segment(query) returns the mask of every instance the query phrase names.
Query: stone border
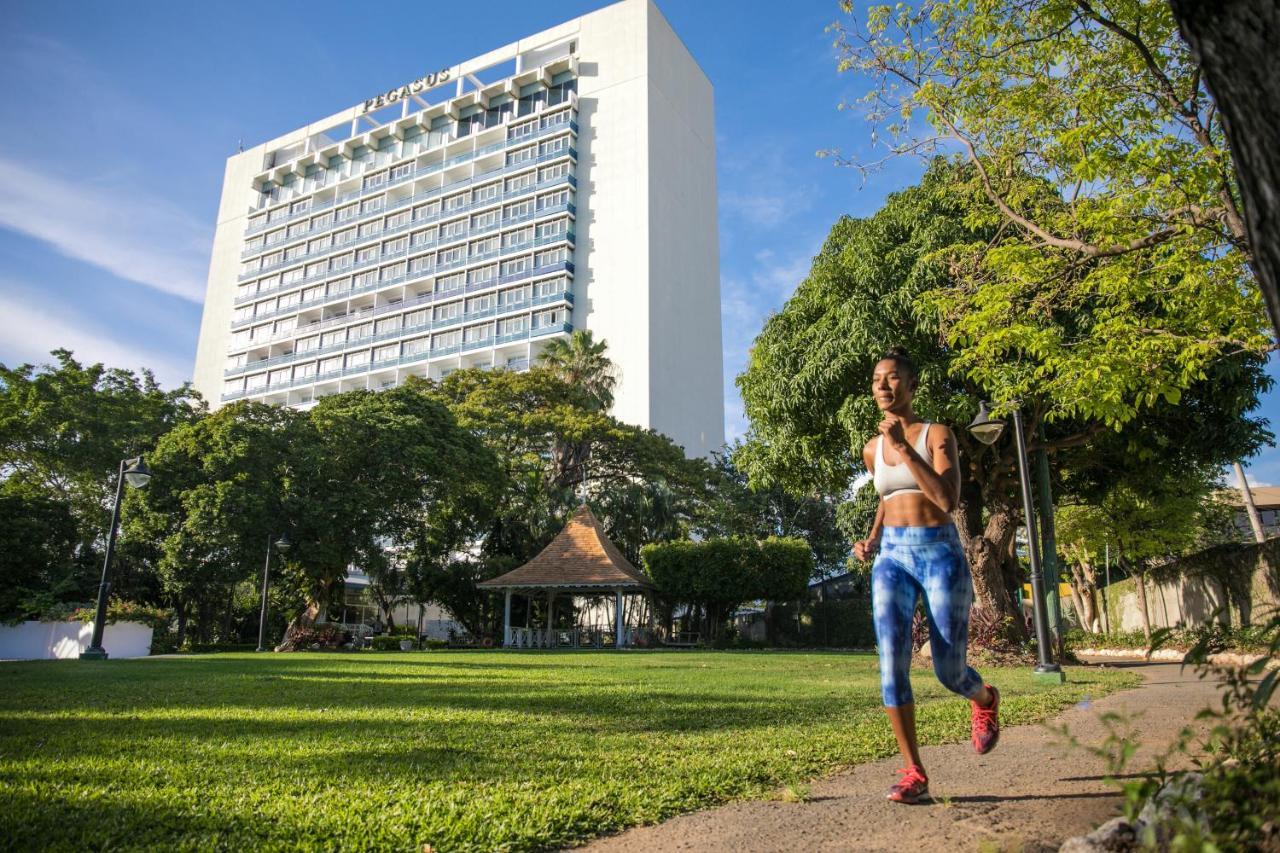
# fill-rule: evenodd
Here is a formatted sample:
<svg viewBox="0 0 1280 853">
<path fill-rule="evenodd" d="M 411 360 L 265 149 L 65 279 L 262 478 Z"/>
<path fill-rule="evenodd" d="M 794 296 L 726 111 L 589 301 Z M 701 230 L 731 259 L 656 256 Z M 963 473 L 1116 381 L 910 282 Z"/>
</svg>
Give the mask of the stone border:
<svg viewBox="0 0 1280 853">
<path fill-rule="evenodd" d="M 1087 648 L 1070 650 L 1077 656 L 1090 657 L 1105 657 L 1148 660 L 1181 663 L 1186 653 L 1175 649 L 1159 649 L 1149 654 L 1145 649 L 1100 649 Z M 1266 658 L 1266 655 L 1254 653 L 1221 652 L 1210 655 L 1208 659 L 1210 664 L 1233 667 L 1246 667 Z M 1273 660 L 1268 665 L 1268 669 L 1280 668 L 1280 660 Z"/>
</svg>

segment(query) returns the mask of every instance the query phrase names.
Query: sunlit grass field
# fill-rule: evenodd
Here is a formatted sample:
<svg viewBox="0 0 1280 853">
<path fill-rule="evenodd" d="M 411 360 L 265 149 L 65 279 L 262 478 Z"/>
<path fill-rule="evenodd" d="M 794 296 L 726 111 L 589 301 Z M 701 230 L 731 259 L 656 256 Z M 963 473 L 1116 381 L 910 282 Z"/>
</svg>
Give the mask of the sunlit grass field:
<svg viewBox="0 0 1280 853">
<path fill-rule="evenodd" d="M 736 798 L 755 797 L 839 767 L 893 754 L 893 739 L 880 705 L 875 656 L 849 653 L 577 652 L 434 652 L 401 653 L 219 655 L 97 663 L 75 661 L 0 663 L 0 846 L 20 850 L 117 848 L 226 849 L 532 850 L 553 847 Z M 1138 682 L 1134 675 L 1072 668 L 1066 685 L 1046 687 L 1021 669 L 983 671 L 1002 691 L 1004 724 L 1039 721 L 1065 705 Z M 922 742 L 966 739 L 969 709 L 922 671 L 914 675 Z"/>
</svg>

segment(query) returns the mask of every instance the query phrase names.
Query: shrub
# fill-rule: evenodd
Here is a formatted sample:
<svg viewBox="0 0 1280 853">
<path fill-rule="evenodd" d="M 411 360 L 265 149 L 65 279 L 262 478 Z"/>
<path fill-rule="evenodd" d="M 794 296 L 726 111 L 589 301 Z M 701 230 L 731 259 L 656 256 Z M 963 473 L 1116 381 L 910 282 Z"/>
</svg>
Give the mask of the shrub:
<svg viewBox="0 0 1280 853">
<path fill-rule="evenodd" d="M 424 647 L 429 650 L 435 650 L 447 648 L 449 644 L 446 640 L 431 638 L 427 638 L 424 642 Z"/>
<path fill-rule="evenodd" d="M 134 622 L 150 626 L 157 632 L 167 632 L 172 618 L 172 612 L 165 609 L 151 607 L 133 602 L 112 600 L 108 605 L 106 623 L 111 624 L 118 622 Z M 96 612 L 96 606 L 80 606 L 67 617 L 67 621 L 93 622 Z"/>
<path fill-rule="evenodd" d="M 370 647 L 376 651 L 382 651 L 399 650 L 399 643 L 403 637 L 391 635 L 381 635 L 370 638 Z"/>
</svg>

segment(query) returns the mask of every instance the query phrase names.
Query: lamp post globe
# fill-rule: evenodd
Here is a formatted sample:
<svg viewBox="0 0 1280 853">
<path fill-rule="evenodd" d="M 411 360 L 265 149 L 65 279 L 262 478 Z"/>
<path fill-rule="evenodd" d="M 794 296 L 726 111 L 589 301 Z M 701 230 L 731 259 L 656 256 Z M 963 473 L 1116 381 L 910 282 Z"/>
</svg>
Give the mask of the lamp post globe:
<svg viewBox="0 0 1280 853">
<path fill-rule="evenodd" d="M 106 615 L 111 582 L 111 567 L 117 535 L 121 503 L 126 482 L 133 488 L 143 488 L 149 483 L 152 475 L 141 456 L 120 461 L 107 546 L 96 605 L 92 638 L 89 647 L 78 655 L 83 660 L 105 660 L 109 656 L 102 644 L 105 631 Z"/>
</svg>

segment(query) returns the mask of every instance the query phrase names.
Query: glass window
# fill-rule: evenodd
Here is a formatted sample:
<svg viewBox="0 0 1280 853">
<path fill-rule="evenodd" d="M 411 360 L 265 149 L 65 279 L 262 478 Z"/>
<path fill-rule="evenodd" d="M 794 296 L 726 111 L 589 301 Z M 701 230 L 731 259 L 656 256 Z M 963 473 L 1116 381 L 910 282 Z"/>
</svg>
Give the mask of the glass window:
<svg viewBox="0 0 1280 853">
<path fill-rule="evenodd" d="M 382 248 L 384 255 L 388 255 L 406 251 L 408 247 L 409 243 L 408 237 L 401 237 L 390 240 L 384 242 Z"/>
<path fill-rule="evenodd" d="M 385 220 L 385 228 L 389 230 L 409 224 L 411 220 L 411 213 L 406 210 L 390 216 Z"/>
<path fill-rule="evenodd" d="M 472 270 L 467 273 L 469 284 L 476 285 L 485 284 L 495 280 L 498 274 L 498 268 L 496 264 L 493 264 Z"/>
<path fill-rule="evenodd" d="M 436 241 L 437 229 L 433 227 L 414 232 L 412 235 L 412 245 L 416 247 L 427 245 Z"/>
<path fill-rule="evenodd" d="M 503 217 L 505 221 L 516 221 L 533 215 L 534 211 L 534 199 L 526 199 L 526 200 L 510 204 L 505 207 L 503 213 Z"/>
<path fill-rule="evenodd" d="M 567 249 L 563 247 L 559 247 L 551 250 L 540 252 L 535 256 L 535 266 L 539 268 L 561 263 L 568 260 L 568 254 Z"/>
<path fill-rule="evenodd" d="M 381 233 L 382 225 L 381 221 L 375 221 L 362 224 L 359 227 L 358 234 L 359 238 L 366 238 Z"/>
<path fill-rule="evenodd" d="M 502 182 L 494 182 L 478 188 L 473 191 L 473 202 L 478 204 L 496 199 L 501 194 Z"/>
<path fill-rule="evenodd" d="M 456 319 L 462 315 L 463 304 L 460 300 L 436 306 L 434 312 L 434 320 L 438 322 Z"/>
<path fill-rule="evenodd" d="M 436 293 L 448 293 L 462 289 L 465 284 L 465 274 L 460 273 L 440 277 L 436 283 Z"/>
<path fill-rule="evenodd" d="M 539 170 L 538 177 L 539 183 L 543 183 L 558 179 L 567 175 L 570 167 L 567 162 L 563 162 L 544 167 Z"/>
<path fill-rule="evenodd" d="M 530 225 L 526 227 L 506 232 L 502 236 L 504 248 L 513 248 L 530 242 L 533 238 L 533 229 Z"/>
<path fill-rule="evenodd" d="M 538 150 L 533 146 L 527 147 L 508 152 L 505 161 L 507 166 L 517 165 L 523 163 L 530 162 L 535 159 Z"/>
<path fill-rule="evenodd" d="M 380 196 L 374 198 L 368 199 L 361 202 L 360 209 L 360 213 L 370 213 L 379 211 L 383 209 L 385 201 L 384 197 Z"/>
<path fill-rule="evenodd" d="M 446 223 L 442 223 L 439 227 L 439 233 L 441 241 L 461 236 L 467 234 L 467 220 L 463 218 Z"/>
<path fill-rule="evenodd" d="M 500 211 L 495 209 L 476 214 L 471 217 L 470 228 L 474 231 L 492 227 L 498 224 L 500 217 Z"/>
<path fill-rule="evenodd" d="M 506 179 L 505 184 L 505 193 L 509 194 L 530 188 L 534 185 L 535 179 L 535 173 L 532 171 Z"/>
<path fill-rule="evenodd" d="M 499 239 L 498 235 L 470 242 L 469 256 L 473 258 L 484 256 L 498 251 L 499 247 Z"/>
</svg>

